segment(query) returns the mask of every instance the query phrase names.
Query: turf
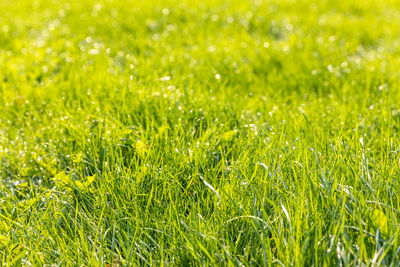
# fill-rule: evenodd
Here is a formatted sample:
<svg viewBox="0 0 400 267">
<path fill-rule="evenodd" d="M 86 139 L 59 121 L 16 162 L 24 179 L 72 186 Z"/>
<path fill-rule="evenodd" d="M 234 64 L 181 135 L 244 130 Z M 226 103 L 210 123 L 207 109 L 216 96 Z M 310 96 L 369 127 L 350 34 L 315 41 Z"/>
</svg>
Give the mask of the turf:
<svg viewBox="0 0 400 267">
<path fill-rule="evenodd" d="M 397 265 L 400 260 L 400 154 L 399 128 L 400 124 L 400 62 L 399 1 L 357 0 L 340 1 L 242 0 L 118 1 L 104 0 L 92 1 L 0 0 L 0 262 L 6 265 L 115 266 L 144 265 L 205 266 L 212 265 L 249 266 L 280 265 L 290 266 Z"/>
</svg>

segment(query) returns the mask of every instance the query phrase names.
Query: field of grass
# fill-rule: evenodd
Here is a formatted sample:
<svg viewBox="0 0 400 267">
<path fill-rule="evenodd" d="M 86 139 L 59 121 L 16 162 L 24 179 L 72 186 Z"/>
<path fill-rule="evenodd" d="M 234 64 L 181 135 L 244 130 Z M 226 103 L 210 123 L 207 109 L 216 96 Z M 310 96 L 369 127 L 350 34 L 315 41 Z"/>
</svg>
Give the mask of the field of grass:
<svg viewBox="0 0 400 267">
<path fill-rule="evenodd" d="M 102 0 L 0 0 L 0 262 L 8 266 L 32 265 L 89 266 L 161 265 L 168 266 L 265 266 L 399 265 L 400 255 L 400 2 L 387 0 L 308 1 L 304 0 L 135 0 L 122 1 Z"/>
</svg>

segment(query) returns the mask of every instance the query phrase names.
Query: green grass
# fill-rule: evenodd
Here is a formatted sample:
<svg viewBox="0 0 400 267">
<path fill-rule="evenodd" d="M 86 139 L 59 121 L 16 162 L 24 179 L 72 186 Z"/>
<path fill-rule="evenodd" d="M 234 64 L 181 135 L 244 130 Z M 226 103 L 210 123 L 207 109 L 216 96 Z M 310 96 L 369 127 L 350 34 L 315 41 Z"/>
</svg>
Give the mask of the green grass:
<svg viewBox="0 0 400 267">
<path fill-rule="evenodd" d="M 51 264 L 63 266 L 133 265 L 197 266 L 201 265 L 264 266 L 398 265 L 400 260 L 400 62 L 399 1 L 359 1 L 223 0 L 138 1 L 84 0 L 0 0 L 0 262 L 10 266 Z"/>
</svg>

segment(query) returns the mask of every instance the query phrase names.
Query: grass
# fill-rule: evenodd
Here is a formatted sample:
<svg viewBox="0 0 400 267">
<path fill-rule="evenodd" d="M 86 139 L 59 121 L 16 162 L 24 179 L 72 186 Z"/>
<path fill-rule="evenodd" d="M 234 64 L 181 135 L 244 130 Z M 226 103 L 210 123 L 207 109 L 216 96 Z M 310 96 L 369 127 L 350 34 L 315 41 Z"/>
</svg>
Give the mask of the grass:
<svg viewBox="0 0 400 267">
<path fill-rule="evenodd" d="M 287 266 L 378 265 L 396 266 L 400 260 L 400 139 L 400 67 L 399 2 L 387 0 L 312 1 L 270 0 L 134 1 L 88 0 L 82 1 L 0 0 L 0 41 L 0 262 L 10 266 L 50 264 L 64 266 L 174 265 L 179 266 L 217 265 L 244 266 L 283 265 Z"/>
</svg>

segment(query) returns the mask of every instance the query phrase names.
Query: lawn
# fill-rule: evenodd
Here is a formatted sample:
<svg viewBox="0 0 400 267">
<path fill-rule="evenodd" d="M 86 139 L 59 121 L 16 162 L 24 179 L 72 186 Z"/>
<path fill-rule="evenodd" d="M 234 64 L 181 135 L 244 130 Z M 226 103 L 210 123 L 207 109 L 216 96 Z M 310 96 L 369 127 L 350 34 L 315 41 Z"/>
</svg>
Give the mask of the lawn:
<svg viewBox="0 0 400 267">
<path fill-rule="evenodd" d="M 178 266 L 350 266 L 399 265 L 400 256 L 400 2 L 388 0 L 307 1 L 281 0 L 114 0 L 0 0 L 0 261 L 6 266 L 129 266 L 133 265 Z"/>
</svg>

